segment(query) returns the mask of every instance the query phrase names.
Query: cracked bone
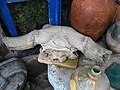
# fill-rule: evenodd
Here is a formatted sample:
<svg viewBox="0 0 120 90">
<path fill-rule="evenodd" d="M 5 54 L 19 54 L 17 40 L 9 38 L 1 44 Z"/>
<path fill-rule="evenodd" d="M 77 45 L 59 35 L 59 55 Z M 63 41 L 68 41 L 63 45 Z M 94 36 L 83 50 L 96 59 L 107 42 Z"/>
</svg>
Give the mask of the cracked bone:
<svg viewBox="0 0 120 90">
<path fill-rule="evenodd" d="M 53 52 L 47 53 L 49 58 L 50 60 L 59 59 L 60 59 L 61 62 L 65 60 L 66 58 L 67 57 L 71 59 L 77 58 L 76 57 L 73 52 L 76 52 L 78 50 L 82 52 L 86 57 L 91 59 L 101 61 L 99 62 L 106 60 L 104 59 L 109 59 L 110 55 L 112 52 L 102 47 L 97 44 L 89 37 L 83 35 L 77 32 L 73 29 L 69 27 L 65 26 L 52 26 L 46 25 L 42 28 L 44 29 L 36 30 L 35 30 L 23 36 L 17 37 L 5 37 L 2 39 L 3 41 L 10 50 L 23 50 L 27 49 L 32 48 L 38 44 L 39 44 L 43 47 L 42 48 L 40 51 L 44 53 L 45 52 L 51 50 L 53 51 Z M 66 53 L 64 53 L 58 54 L 59 51 L 66 52 Z M 50 55 L 54 52 L 54 54 L 53 53 L 51 57 Z M 67 52 L 69 54 L 66 54 Z M 57 55 L 55 56 L 53 56 L 53 55 Z M 107 56 L 107 58 L 104 57 Z"/>
</svg>

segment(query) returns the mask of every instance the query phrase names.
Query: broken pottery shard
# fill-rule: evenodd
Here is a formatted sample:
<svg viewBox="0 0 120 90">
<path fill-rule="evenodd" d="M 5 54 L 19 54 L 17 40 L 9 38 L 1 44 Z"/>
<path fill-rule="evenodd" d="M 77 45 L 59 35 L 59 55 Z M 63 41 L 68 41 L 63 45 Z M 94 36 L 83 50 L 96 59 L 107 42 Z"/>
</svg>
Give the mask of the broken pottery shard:
<svg viewBox="0 0 120 90">
<path fill-rule="evenodd" d="M 11 59 L 10 59 L 1 63 L 0 64 L 0 90 L 22 90 L 26 81 L 27 73 L 26 67 L 25 67 L 24 63 L 17 59 L 18 58 L 13 58 Z"/>
</svg>

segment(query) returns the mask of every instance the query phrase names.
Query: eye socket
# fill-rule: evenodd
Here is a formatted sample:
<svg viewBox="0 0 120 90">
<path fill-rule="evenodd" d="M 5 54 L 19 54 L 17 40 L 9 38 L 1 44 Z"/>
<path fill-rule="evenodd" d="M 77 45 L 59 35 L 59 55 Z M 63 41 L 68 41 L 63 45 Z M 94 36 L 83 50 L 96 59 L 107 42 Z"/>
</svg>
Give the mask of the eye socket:
<svg viewBox="0 0 120 90">
<path fill-rule="evenodd" d="M 66 55 L 65 54 L 60 57 L 65 57 Z"/>
<path fill-rule="evenodd" d="M 49 54 L 47 53 L 44 54 L 48 57 Z"/>
<path fill-rule="evenodd" d="M 49 54 L 44 51 L 45 56 L 48 57 Z"/>
<path fill-rule="evenodd" d="M 59 60 L 58 59 L 58 58 L 54 58 L 53 61 Z"/>
<path fill-rule="evenodd" d="M 78 52 L 76 51 L 72 53 L 78 57 Z"/>
<path fill-rule="evenodd" d="M 66 60 L 70 58 L 64 54 L 64 55 L 61 56 L 61 58 L 66 58 Z"/>
</svg>

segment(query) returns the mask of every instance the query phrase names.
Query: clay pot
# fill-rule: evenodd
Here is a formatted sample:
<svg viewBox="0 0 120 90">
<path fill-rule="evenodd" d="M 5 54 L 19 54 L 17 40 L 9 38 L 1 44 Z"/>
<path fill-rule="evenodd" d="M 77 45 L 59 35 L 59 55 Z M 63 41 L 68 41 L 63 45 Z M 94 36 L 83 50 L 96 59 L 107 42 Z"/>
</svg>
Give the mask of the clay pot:
<svg viewBox="0 0 120 90">
<path fill-rule="evenodd" d="M 110 90 L 110 84 L 108 79 L 104 72 L 101 70 L 99 66 L 94 66 L 92 67 L 80 67 L 76 69 L 73 73 L 71 77 L 70 84 L 71 90 Z"/>
<path fill-rule="evenodd" d="M 117 7 L 117 8 L 114 21 L 115 22 L 120 20 L 120 2 L 116 5 Z"/>
<path fill-rule="evenodd" d="M 96 40 L 106 31 L 108 27 L 111 23 L 115 14 L 116 10 L 116 4 L 115 0 L 73 0 L 71 8 L 71 24 L 75 29 L 81 33 L 90 37 L 94 40 Z"/>
<path fill-rule="evenodd" d="M 117 22 L 110 27 L 107 32 L 106 37 L 106 42 L 109 47 L 112 51 L 116 53 L 120 53 L 120 21 Z"/>
</svg>

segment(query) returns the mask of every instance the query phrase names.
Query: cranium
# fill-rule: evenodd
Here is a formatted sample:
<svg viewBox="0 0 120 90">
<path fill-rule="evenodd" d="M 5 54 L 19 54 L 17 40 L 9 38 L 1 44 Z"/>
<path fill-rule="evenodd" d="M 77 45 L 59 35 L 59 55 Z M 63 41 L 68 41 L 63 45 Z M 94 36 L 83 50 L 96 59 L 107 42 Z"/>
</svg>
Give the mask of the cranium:
<svg viewBox="0 0 120 90">
<path fill-rule="evenodd" d="M 108 55 L 108 57 L 111 53 L 112 52 L 102 47 L 97 44 L 89 37 L 83 35 L 77 32 L 73 29 L 69 27 L 65 26 L 56 26 L 44 25 L 42 29 L 38 30 L 35 30 L 23 36 L 17 37 L 5 37 L 4 36 L 3 41 L 9 49 L 14 50 L 23 50 L 31 48 L 32 48 L 36 45 L 39 44 L 43 47 L 40 50 L 40 54 L 41 54 L 45 55 L 48 59 L 49 60 L 59 60 L 61 62 L 66 60 L 66 58 L 68 58 L 73 59 L 77 57 L 75 53 L 73 52 L 76 52 L 78 50 L 80 51 L 88 58 L 96 60 L 105 60 L 105 57 L 103 56 Z M 40 56 L 39 59 L 41 59 Z"/>
</svg>

